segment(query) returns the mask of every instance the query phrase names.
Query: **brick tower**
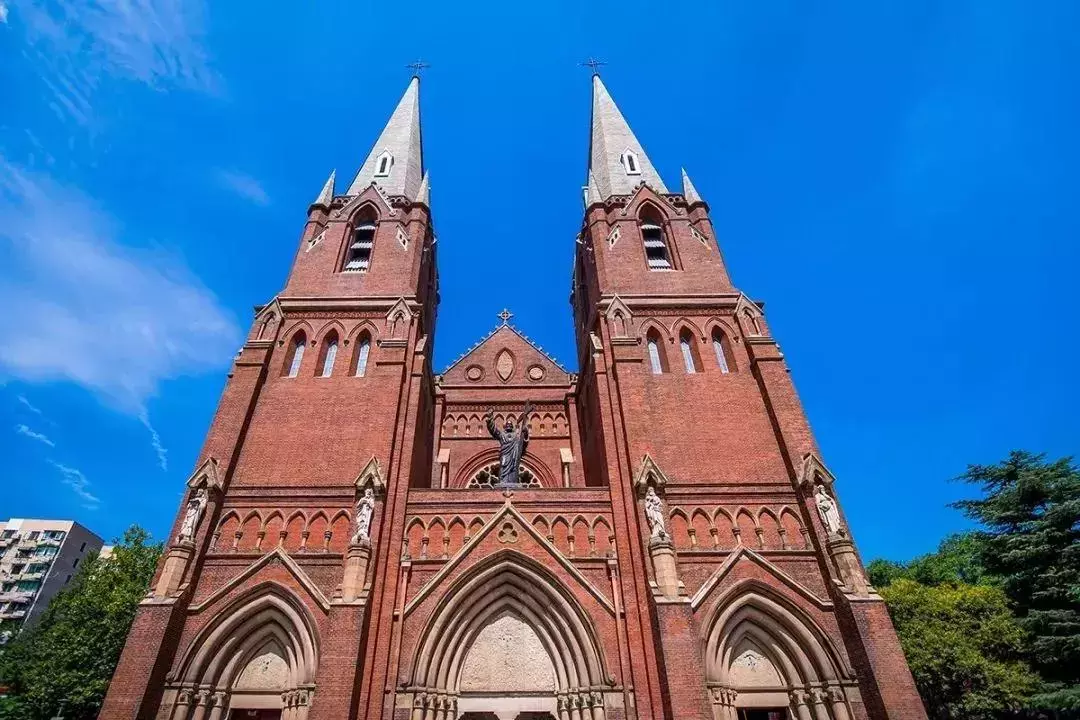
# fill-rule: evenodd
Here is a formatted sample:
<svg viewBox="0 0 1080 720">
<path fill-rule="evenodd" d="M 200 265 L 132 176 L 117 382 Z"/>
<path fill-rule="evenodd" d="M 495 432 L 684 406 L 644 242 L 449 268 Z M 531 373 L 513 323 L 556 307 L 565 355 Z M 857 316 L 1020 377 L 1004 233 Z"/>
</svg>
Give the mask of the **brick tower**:
<svg viewBox="0 0 1080 720">
<path fill-rule="evenodd" d="M 684 172 L 681 193 L 670 193 L 598 77 L 594 75 L 591 137 L 583 225 L 577 244 L 572 297 L 580 374 L 570 373 L 512 325 L 506 312 L 497 327 L 438 376 L 430 368 L 438 277 L 420 132 L 419 80 L 414 78 L 352 184 L 338 196 L 333 173 L 310 209 L 285 290 L 256 312 L 249 338 L 236 359 L 150 594 L 140 608 L 101 714 L 107 720 L 624 720 L 845 720 L 926 718 L 883 603 L 868 585 L 838 502 L 833 477 L 822 463 L 780 353 L 765 324 L 762 307 L 732 287 L 704 203 Z M 511 486 L 503 464 L 518 464 Z"/>
</svg>

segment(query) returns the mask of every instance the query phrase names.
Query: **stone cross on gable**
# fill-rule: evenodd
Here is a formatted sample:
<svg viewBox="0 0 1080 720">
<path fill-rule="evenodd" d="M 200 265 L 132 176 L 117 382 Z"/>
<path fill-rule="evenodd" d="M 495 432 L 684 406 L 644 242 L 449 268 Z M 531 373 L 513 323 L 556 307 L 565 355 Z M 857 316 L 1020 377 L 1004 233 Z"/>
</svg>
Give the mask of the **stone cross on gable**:
<svg viewBox="0 0 1080 720">
<path fill-rule="evenodd" d="M 502 322 L 503 325 L 508 324 L 509 320 L 513 315 L 508 309 L 504 308 L 497 316 Z"/>
</svg>

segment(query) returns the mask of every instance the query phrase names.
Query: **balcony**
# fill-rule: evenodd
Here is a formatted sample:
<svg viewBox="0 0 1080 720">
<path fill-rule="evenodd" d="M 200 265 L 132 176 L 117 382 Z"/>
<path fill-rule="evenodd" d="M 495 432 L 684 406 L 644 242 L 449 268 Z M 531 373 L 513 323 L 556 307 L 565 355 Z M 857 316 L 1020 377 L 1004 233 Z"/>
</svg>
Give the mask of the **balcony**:
<svg viewBox="0 0 1080 720">
<path fill-rule="evenodd" d="M 20 610 L 11 610 L 0 612 L 0 619 L 23 619 L 26 615 L 26 610 L 18 609 Z"/>
<path fill-rule="evenodd" d="M 12 590 L 0 593 L 0 602 L 14 602 L 19 603 L 28 602 L 32 600 L 35 594 L 35 592 L 27 591 Z"/>
<path fill-rule="evenodd" d="M 33 571 L 34 572 L 27 571 L 22 573 L 19 577 L 20 580 L 28 581 L 43 580 L 47 572 L 43 570 Z"/>
<path fill-rule="evenodd" d="M 42 538 L 36 542 L 37 544 L 58 547 L 62 544 L 62 540 L 50 538 Z"/>
</svg>

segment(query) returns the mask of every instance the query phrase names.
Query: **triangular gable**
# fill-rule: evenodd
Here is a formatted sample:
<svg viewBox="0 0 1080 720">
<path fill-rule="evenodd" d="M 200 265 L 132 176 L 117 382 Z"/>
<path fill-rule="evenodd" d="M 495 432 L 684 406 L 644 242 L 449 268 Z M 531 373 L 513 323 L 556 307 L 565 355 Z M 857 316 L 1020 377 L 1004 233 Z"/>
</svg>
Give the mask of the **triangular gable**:
<svg viewBox="0 0 1080 720">
<path fill-rule="evenodd" d="M 207 487 L 208 489 L 221 490 L 223 484 L 218 471 L 218 461 L 213 457 L 207 457 L 189 478 L 186 484 L 189 488 Z"/>
<path fill-rule="evenodd" d="M 569 382 L 569 374 L 561 364 L 510 324 L 501 324 L 456 360 L 443 373 L 443 383 L 460 384 L 476 382 L 487 384 L 528 385 L 557 383 L 562 384 Z M 506 369 L 506 365 L 497 368 L 503 349 L 508 350 L 512 363 L 509 373 L 504 381 L 502 374 Z M 540 380 L 531 379 L 529 372 L 532 367 L 542 368 L 542 376 Z M 481 377 L 475 378 L 467 372 L 473 365 L 481 368 Z"/>
<path fill-rule="evenodd" d="M 287 568 L 299 583 L 325 612 L 330 612 L 330 602 L 312 580 L 282 548 L 278 547 L 260 558 L 238 575 L 230 580 L 200 603 L 190 605 L 191 612 L 198 612 L 213 604 L 237 587 L 275 559 Z"/>
<path fill-rule="evenodd" d="M 742 546 L 732 552 L 722 566 L 706 580 L 690 599 L 691 609 L 697 611 L 720 583 L 733 569 L 743 557 L 758 565 L 779 579 L 783 584 L 819 607 L 828 609 L 833 603 L 829 600 L 820 598 L 811 590 L 758 553 L 749 548 Z"/>
<path fill-rule="evenodd" d="M 487 535 L 491 534 L 504 518 L 511 517 L 542 547 L 610 613 L 615 614 L 615 607 L 608 598 L 593 585 L 587 579 L 557 548 L 535 529 L 532 525 L 508 500 L 467 544 L 463 546 L 420 590 L 414 598 L 406 605 L 404 613 L 406 617 L 423 602 L 426 597 L 480 544 Z"/>
<path fill-rule="evenodd" d="M 397 215 L 397 211 L 391 205 L 389 200 L 378 185 L 373 183 L 353 197 L 344 205 L 333 213 L 333 218 L 348 218 L 362 204 L 370 200 L 382 205 L 385 209 L 388 216 L 392 217 Z"/>
</svg>

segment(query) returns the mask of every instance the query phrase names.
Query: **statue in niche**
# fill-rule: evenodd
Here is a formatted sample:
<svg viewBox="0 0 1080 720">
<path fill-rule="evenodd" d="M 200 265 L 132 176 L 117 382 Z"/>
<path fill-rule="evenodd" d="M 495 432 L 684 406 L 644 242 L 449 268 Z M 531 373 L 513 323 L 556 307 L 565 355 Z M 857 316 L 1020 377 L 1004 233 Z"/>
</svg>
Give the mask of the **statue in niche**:
<svg viewBox="0 0 1080 720">
<path fill-rule="evenodd" d="M 824 525 L 830 535 L 843 535 L 843 526 L 840 517 L 839 510 L 834 498 L 830 495 L 823 484 L 817 484 L 815 492 L 815 502 Z"/>
<path fill-rule="evenodd" d="M 500 443 L 500 458 L 499 481 L 498 486 L 503 487 L 520 486 L 519 466 L 529 439 L 528 420 L 529 415 L 534 409 L 532 404 L 527 400 L 523 411 L 518 417 L 516 430 L 513 419 L 507 419 L 502 429 L 497 428 L 494 421 L 494 410 L 490 407 L 485 416 L 485 421 L 490 435 Z"/>
<path fill-rule="evenodd" d="M 644 506 L 646 518 L 650 529 L 650 541 L 657 540 L 665 540 L 669 537 L 666 528 L 665 523 L 663 502 L 656 492 L 654 487 L 650 485 L 646 492 L 644 500 Z"/>
<path fill-rule="evenodd" d="M 208 496 L 205 487 L 199 489 L 197 493 L 189 500 L 177 539 L 177 542 L 192 542 L 197 529 L 202 516 L 208 503 Z"/>
<path fill-rule="evenodd" d="M 374 493 L 372 487 L 365 488 L 364 494 L 357 503 L 355 514 L 356 529 L 351 541 L 354 544 L 370 544 L 370 528 L 375 505 Z"/>
</svg>

